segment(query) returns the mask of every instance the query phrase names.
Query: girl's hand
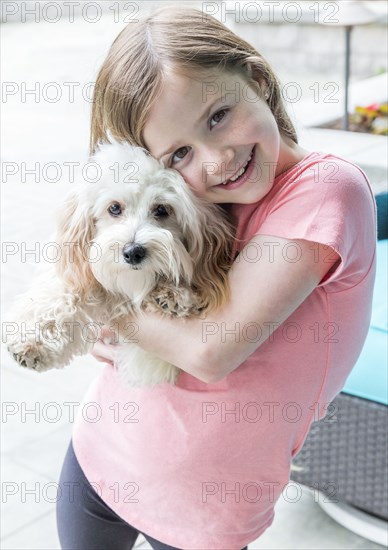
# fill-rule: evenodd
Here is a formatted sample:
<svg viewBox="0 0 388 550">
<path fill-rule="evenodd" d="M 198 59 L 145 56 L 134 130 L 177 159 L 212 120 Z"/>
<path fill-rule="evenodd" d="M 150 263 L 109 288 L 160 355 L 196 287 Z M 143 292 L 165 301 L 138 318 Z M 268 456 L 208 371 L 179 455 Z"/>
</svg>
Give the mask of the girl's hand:
<svg viewBox="0 0 388 550">
<path fill-rule="evenodd" d="M 101 336 L 99 340 L 95 343 L 91 353 L 92 356 L 99 361 L 110 364 L 114 368 L 114 357 L 115 353 L 114 349 L 115 345 L 113 342 L 114 338 L 114 333 L 107 327 L 103 327 L 101 332 Z"/>
</svg>

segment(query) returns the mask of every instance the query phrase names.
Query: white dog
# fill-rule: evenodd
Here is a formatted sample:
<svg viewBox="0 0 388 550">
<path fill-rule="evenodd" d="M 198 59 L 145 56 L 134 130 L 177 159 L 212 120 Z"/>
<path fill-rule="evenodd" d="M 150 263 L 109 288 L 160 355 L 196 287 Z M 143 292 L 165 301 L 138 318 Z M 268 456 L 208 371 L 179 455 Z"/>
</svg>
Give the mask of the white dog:
<svg viewBox="0 0 388 550">
<path fill-rule="evenodd" d="M 28 292 L 20 297 L 15 306 L 16 331 L 7 337 L 8 350 L 21 366 L 39 371 L 66 366 L 75 356 L 90 352 L 94 342 L 89 333 L 91 329 L 109 325 L 118 337 L 116 363 L 121 379 L 134 386 L 149 385 L 165 382 L 175 383 L 179 369 L 146 352 L 136 345 L 135 319 L 130 323 L 128 315 L 144 310 L 162 312 L 166 315 L 187 316 L 200 314 L 222 305 L 228 296 L 227 272 L 231 264 L 232 229 L 220 207 L 195 197 L 177 171 L 166 168 L 141 148 L 114 142 L 102 145 L 92 159 L 101 171 L 98 183 L 82 183 L 76 193 L 71 193 L 65 203 L 56 238 L 61 250 L 61 260 L 45 267 Z"/>
</svg>

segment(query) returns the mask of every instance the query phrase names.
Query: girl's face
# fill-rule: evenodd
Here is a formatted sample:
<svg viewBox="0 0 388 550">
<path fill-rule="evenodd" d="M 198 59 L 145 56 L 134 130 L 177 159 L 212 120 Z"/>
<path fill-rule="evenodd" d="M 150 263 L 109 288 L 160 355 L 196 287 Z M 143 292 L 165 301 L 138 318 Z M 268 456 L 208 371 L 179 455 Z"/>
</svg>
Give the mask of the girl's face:
<svg viewBox="0 0 388 550">
<path fill-rule="evenodd" d="M 291 141 L 281 137 L 274 117 L 265 100 L 261 100 L 254 89 L 239 75 L 222 72 L 208 71 L 209 77 L 196 80 L 175 74 L 171 74 L 158 99 L 153 106 L 143 132 L 144 141 L 150 153 L 167 167 L 177 170 L 196 194 L 214 203 L 234 203 L 249 204 L 257 202 L 270 191 L 275 177 L 303 158 L 308 152 Z"/>
</svg>

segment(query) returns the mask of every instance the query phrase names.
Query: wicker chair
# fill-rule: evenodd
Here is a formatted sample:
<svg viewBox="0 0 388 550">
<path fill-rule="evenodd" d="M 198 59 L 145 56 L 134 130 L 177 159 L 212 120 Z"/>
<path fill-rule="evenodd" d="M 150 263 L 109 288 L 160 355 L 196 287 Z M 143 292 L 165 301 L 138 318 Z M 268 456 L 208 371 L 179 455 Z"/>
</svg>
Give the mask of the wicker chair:
<svg viewBox="0 0 388 550">
<path fill-rule="evenodd" d="M 388 192 L 376 196 L 378 218 L 377 269 L 370 329 L 362 352 L 343 389 L 332 402 L 340 421 L 331 423 L 325 418 L 313 424 L 302 448 L 293 461 L 291 479 L 319 493 L 318 503 L 336 521 L 354 532 L 385 547 L 388 541 L 388 456 L 387 433 L 388 420 L 387 373 L 387 302 Z"/>
</svg>

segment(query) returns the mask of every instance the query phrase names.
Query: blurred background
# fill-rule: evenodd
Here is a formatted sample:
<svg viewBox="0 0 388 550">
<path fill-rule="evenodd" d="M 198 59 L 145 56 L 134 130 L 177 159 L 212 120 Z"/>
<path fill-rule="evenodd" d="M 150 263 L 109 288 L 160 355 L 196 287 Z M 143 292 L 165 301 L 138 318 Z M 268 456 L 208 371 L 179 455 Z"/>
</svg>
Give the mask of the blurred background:
<svg viewBox="0 0 388 550">
<path fill-rule="evenodd" d="M 1 6 L 1 70 L 2 252 L 2 320 L 8 322 L 7 313 L 16 294 L 24 291 L 55 228 L 56 216 L 70 187 L 77 184 L 75 173 L 87 162 L 92 91 L 95 78 L 113 40 L 125 25 L 142 13 L 173 2 L 84 1 L 66 2 L 2 1 Z M 383 1 L 290 1 L 280 0 L 276 2 L 176 2 L 195 7 L 217 18 L 257 48 L 273 67 L 282 85 L 283 96 L 300 138 L 301 145 L 307 149 L 330 152 L 356 162 L 368 174 L 375 196 L 387 193 L 387 3 Z M 41 375 L 17 368 L 2 345 L 1 353 L 2 445 L 2 524 L 1 545 L 2 549 L 59 549 L 55 520 L 56 483 L 71 435 L 74 416 L 87 388 L 104 366 L 89 356 L 78 360 L 62 371 L 48 372 Z M 299 498 L 278 501 L 274 524 L 249 549 L 376 549 L 385 544 L 387 511 L 356 519 L 344 508 L 332 514 L 319 503 L 316 494 L 311 491 L 312 480 L 306 478 Z M 377 399 L 379 416 L 386 414 L 385 396 Z M 139 548 L 150 548 L 140 538 Z M 382 457 L 381 470 L 386 467 Z"/>
</svg>

